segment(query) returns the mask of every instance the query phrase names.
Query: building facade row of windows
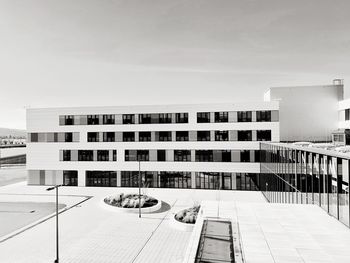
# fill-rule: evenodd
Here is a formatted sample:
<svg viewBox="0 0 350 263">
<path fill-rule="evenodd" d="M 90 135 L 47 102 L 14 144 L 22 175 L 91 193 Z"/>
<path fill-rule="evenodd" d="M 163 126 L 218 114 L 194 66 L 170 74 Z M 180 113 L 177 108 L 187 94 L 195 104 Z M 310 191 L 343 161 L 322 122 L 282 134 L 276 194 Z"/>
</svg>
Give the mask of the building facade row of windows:
<svg viewBox="0 0 350 263">
<path fill-rule="evenodd" d="M 270 111 L 272 110 L 267 110 L 263 111 L 235 111 L 213 112 L 197 112 L 197 123 L 218 123 L 239 122 L 277 122 L 279 119 L 279 112 L 276 110 Z"/>
<path fill-rule="evenodd" d="M 27 142 L 32 142 L 30 143 L 37 142 L 79 142 L 79 132 L 50 132 L 48 133 L 28 133 L 27 140 Z"/>
<path fill-rule="evenodd" d="M 150 142 L 154 141 L 158 142 L 173 141 L 271 141 L 271 130 L 227 130 L 211 131 L 206 131 L 145 131 L 133 132 L 135 131 L 127 132 L 87 132 L 87 142 L 133 142 L 137 141 L 142 142 Z"/>
<path fill-rule="evenodd" d="M 228 162 L 259 162 L 260 155 L 258 150 L 166 150 L 160 149 L 162 150 L 125 150 L 125 161 L 140 161 L 163 162 Z"/>
<path fill-rule="evenodd" d="M 105 114 L 83 115 L 59 115 L 59 125 L 104 125 L 127 124 L 156 124 L 179 123 L 188 123 L 188 113 L 184 112 L 180 113 L 154 113 L 132 114 Z M 264 110 L 262 111 L 232 111 L 210 112 L 197 112 L 197 123 L 210 123 L 245 122 L 277 122 L 279 119 L 279 114 L 277 110 Z"/>
<path fill-rule="evenodd" d="M 106 114 L 84 115 L 63 115 L 59 116 L 59 125 L 104 125 L 127 124 L 155 124 L 178 123 L 188 123 L 188 113 L 149 113 L 144 114 Z"/>
<path fill-rule="evenodd" d="M 104 162 L 113 161 L 117 161 L 117 150 L 60 150 L 60 161 L 106 161 Z"/>
</svg>

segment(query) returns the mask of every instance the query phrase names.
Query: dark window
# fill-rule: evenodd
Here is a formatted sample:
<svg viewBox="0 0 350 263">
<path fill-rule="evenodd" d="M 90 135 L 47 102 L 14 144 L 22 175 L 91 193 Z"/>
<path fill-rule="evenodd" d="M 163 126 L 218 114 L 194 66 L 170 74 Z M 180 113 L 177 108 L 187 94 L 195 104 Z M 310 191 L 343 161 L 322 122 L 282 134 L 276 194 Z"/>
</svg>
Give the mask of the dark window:
<svg viewBox="0 0 350 263">
<path fill-rule="evenodd" d="M 172 135 L 170 131 L 162 131 L 157 133 L 156 131 L 156 140 L 159 141 L 172 141 Z"/>
<path fill-rule="evenodd" d="M 228 131 L 215 131 L 215 141 L 228 141 Z"/>
<path fill-rule="evenodd" d="M 142 124 L 150 124 L 151 122 L 151 114 L 139 114 L 139 123 Z"/>
<path fill-rule="evenodd" d="M 237 132 L 238 136 L 238 141 L 251 141 L 252 139 L 252 131 L 250 130 L 246 130 L 248 131 L 242 130 L 244 131 L 239 131 Z"/>
<path fill-rule="evenodd" d="M 125 150 L 125 161 L 149 161 L 149 150 Z"/>
<path fill-rule="evenodd" d="M 176 113 L 176 123 L 188 123 L 188 113 Z"/>
<path fill-rule="evenodd" d="M 126 142 L 131 142 L 135 141 L 135 133 L 133 132 L 123 132 L 123 141 Z"/>
<path fill-rule="evenodd" d="M 189 139 L 189 132 L 187 131 L 176 131 L 176 141 L 188 141 Z"/>
<path fill-rule="evenodd" d="M 231 162 L 231 151 L 229 150 L 223 150 L 222 153 L 222 162 Z"/>
<path fill-rule="evenodd" d="M 109 161 L 109 150 L 97 150 L 97 161 Z"/>
<path fill-rule="evenodd" d="M 189 150 L 174 150 L 174 161 L 191 161 L 191 151 Z"/>
<path fill-rule="evenodd" d="M 157 150 L 157 161 L 166 161 L 166 151 L 164 150 Z"/>
<path fill-rule="evenodd" d="M 103 124 L 109 125 L 114 124 L 115 124 L 115 115 L 103 115 Z"/>
<path fill-rule="evenodd" d="M 271 111 L 257 111 L 256 114 L 256 121 L 259 122 L 271 122 Z"/>
<path fill-rule="evenodd" d="M 123 124 L 135 124 L 135 115 L 133 114 L 123 114 L 122 116 L 123 120 Z"/>
<path fill-rule="evenodd" d="M 115 132 L 103 132 L 103 141 L 106 142 L 115 142 Z"/>
<path fill-rule="evenodd" d="M 78 160 L 81 161 L 93 161 L 93 150 L 78 150 Z"/>
<path fill-rule="evenodd" d="M 209 123 L 210 121 L 210 112 L 198 112 L 197 115 L 197 123 Z"/>
<path fill-rule="evenodd" d="M 98 125 L 99 123 L 99 115 L 88 115 L 87 118 L 87 124 L 90 125 Z"/>
<path fill-rule="evenodd" d="M 159 114 L 154 114 L 159 118 L 158 122 L 155 118 L 155 122 L 152 121 L 152 123 L 171 123 L 172 121 L 172 117 L 171 115 L 173 114 L 169 113 L 160 113 L 162 114 L 157 115 Z M 153 118 L 152 119 L 153 121 Z"/>
<path fill-rule="evenodd" d="M 139 141 L 151 141 L 151 132 L 139 132 Z"/>
<path fill-rule="evenodd" d="M 68 115 L 64 116 L 65 121 L 64 122 L 65 125 L 74 125 L 74 116 L 72 115 Z"/>
<path fill-rule="evenodd" d="M 137 161 L 149 161 L 149 150 L 137 150 Z"/>
<path fill-rule="evenodd" d="M 196 162 L 213 162 L 213 151 L 211 150 L 196 150 L 195 155 L 196 153 Z"/>
<path fill-rule="evenodd" d="M 77 186 L 78 184 L 78 172 L 73 170 L 72 171 L 68 170 L 64 170 L 63 173 L 63 180 L 64 186 Z"/>
<path fill-rule="evenodd" d="M 71 161 L 71 150 L 63 150 L 63 161 Z"/>
<path fill-rule="evenodd" d="M 97 132 L 88 132 L 88 136 L 87 134 L 88 138 L 87 137 L 88 141 L 89 142 L 99 142 L 99 133 Z"/>
<path fill-rule="evenodd" d="M 231 151 L 229 150 L 213 150 L 213 161 L 216 162 L 231 162 Z"/>
<path fill-rule="evenodd" d="M 228 122 L 228 112 L 215 112 L 215 122 Z"/>
<path fill-rule="evenodd" d="M 350 109 L 345 109 L 345 118 L 346 122 L 348 120 L 350 120 Z"/>
<path fill-rule="evenodd" d="M 117 150 L 113 150 L 113 161 L 117 161 Z"/>
<path fill-rule="evenodd" d="M 238 111 L 237 114 L 237 119 L 238 117 L 237 121 L 240 122 L 251 122 L 252 120 L 252 112 L 250 111 Z"/>
<path fill-rule="evenodd" d="M 241 162 L 250 162 L 250 150 L 242 150 L 240 156 L 241 154 Z"/>
<path fill-rule="evenodd" d="M 197 131 L 197 141 L 210 141 L 210 131 Z"/>
<path fill-rule="evenodd" d="M 257 141 L 271 141 L 271 130 L 257 130 Z"/>
<path fill-rule="evenodd" d="M 116 187 L 117 185 L 117 173 L 114 171 L 86 171 L 86 186 L 91 186 L 110 187 Z"/>
<path fill-rule="evenodd" d="M 65 142 L 73 142 L 73 133 L 70 132 L 66 132 L 65 135 Z"/>
<path fill-rule="evenodd" d="M 31 133 L 30 136 L 30 141 L 33 142 L 38 142 L 38 133 Z"/>
</svg>

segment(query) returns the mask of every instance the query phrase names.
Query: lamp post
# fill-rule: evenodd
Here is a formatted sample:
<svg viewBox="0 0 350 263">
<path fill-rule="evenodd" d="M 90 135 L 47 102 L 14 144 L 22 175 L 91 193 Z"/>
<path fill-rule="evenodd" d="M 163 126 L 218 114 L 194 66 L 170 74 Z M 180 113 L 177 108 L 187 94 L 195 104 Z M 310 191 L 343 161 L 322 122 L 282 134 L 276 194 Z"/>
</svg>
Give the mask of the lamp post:
<svg viewBox="0 0 350 263">
<path fill-rule="evenodd" d="M 58 188 L 63 185 L 58 185 L 45 189 L 48 191 L 50 191 L 56 189 L 56 260 L 53 262 L 58 263 L 59 263 L 59 238 L 58 221 Z"/>
<path fill-rule="evenodd" d="M 141 177 L 140 164 L 140 160 L 138 161 L 139 165 L 139 218 L 141 218 L 141 184 L 142 180 Z"/>
</svg>

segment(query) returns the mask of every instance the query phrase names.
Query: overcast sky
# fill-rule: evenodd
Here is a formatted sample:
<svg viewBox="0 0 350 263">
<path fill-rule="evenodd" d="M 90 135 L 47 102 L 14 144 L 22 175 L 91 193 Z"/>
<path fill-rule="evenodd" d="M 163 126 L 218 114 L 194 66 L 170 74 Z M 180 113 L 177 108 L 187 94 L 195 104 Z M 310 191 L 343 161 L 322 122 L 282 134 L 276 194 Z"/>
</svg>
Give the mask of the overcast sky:
<svg viewBox="0 0 350 263">
<path fill-rule="evenodd" d="M 261 100 L 265 90 L 272 86 L 323 84 L 330 84 L 334 78 L 343 78 L 350 83 L 350 0 L 145 0 L 0 0 L 0 127 L 25 128 L 25 107 L 149 104 L 223 102 L 242 100 Z"/>
</svg>

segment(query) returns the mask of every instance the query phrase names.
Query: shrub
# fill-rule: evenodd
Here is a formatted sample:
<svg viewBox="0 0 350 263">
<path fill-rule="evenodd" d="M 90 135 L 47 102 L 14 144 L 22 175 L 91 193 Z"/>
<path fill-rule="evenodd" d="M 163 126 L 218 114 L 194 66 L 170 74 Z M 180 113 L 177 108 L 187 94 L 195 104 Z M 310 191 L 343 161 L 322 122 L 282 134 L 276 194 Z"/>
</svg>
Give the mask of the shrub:
<svg viewBox="0 0 350 263">
<path fill-rule="evenodd" d="M 196 221 L 200 207 L 199 205 L 196 205 L 190 208 L 179 211 L 175 216 L 175 219 L 181 222 L 190 224 L 194 224 Z"/>
</svg>

